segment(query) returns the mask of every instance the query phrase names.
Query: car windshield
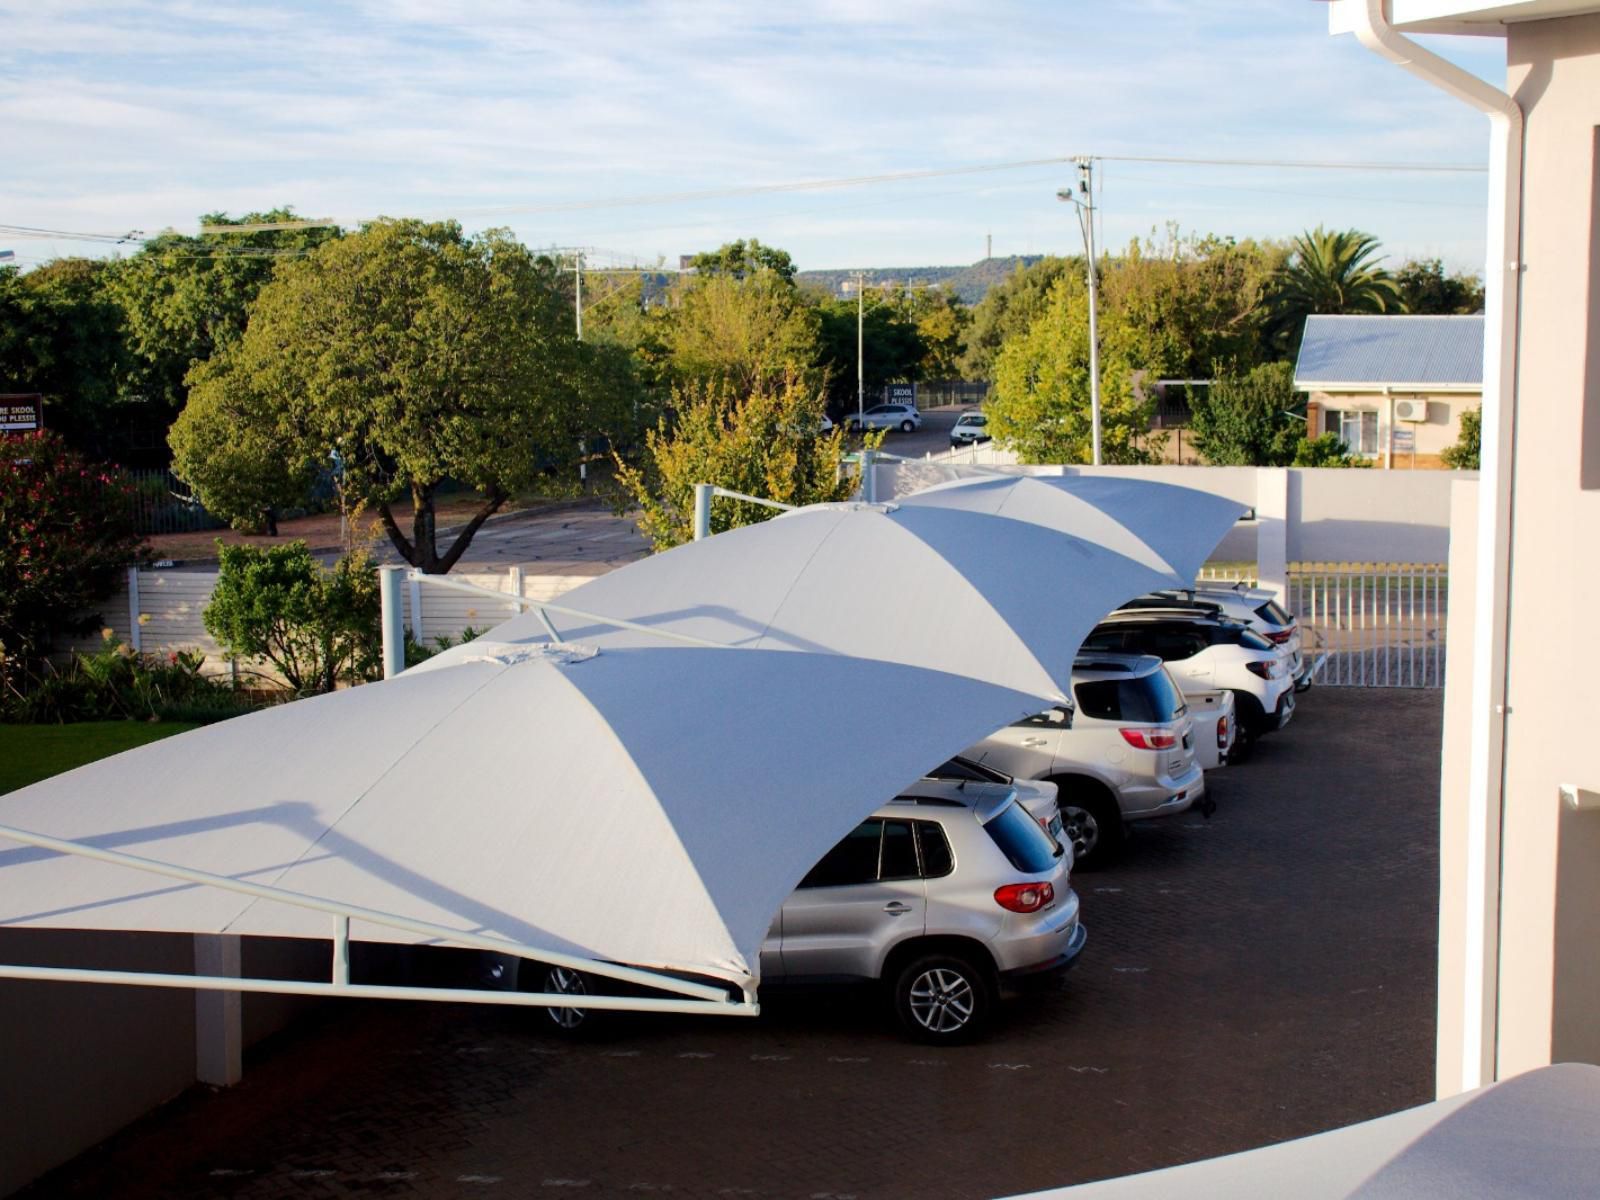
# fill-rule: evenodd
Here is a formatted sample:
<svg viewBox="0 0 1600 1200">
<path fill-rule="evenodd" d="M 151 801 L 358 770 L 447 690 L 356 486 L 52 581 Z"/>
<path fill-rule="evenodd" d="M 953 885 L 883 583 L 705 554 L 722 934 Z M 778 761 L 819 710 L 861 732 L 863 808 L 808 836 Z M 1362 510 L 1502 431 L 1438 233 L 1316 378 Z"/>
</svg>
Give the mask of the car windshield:
<svg viewBox="0 0 1600 1200">
<path fill-rule="evenodd" d="M 1093 718 L 1155 724 L 1163 724 L 1175 720 L 1184 703 L 1164 671 L 1158 670 L 1135 678 L 1087 681 L 1074 685 L 1079 711 Z"/>
<path fill-rule="evenodd" d="M 1014 868 L 1025 873 L 1038 874 L 1051 870 L 1063 848 L 1040 827 L 1015 801 L 1007 804 L 983 825 L 986 831 Z"/>
</svg>

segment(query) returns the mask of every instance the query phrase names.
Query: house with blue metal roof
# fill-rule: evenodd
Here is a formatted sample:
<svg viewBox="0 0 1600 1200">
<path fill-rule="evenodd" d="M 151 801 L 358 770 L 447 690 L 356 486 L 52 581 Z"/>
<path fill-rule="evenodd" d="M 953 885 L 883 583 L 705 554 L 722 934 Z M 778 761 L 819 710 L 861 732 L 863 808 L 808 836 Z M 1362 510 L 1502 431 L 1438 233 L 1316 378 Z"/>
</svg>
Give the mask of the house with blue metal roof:
<svg viewBox="0 0 1600 1200">
<path fill-rule="evenodd" d="M 1336 315 L 1321 314 L 1308 317 L 1295 371 L 1295 388 L 1308 394 L 1307 436 L 1335 433 L 1355 451 L 1391 468 L 1441 468 L 1440 452 L 1458 440 L 1461 413 L 1482 404 L 1484 316 Z"/>
</svg>

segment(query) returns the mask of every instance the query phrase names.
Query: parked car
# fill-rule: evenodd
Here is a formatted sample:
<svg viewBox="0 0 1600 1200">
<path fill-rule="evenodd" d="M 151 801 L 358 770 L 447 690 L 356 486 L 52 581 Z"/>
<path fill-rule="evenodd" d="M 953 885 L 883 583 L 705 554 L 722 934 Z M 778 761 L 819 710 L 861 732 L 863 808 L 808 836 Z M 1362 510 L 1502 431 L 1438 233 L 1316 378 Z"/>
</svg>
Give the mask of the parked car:
<svg viewBox="0 0 1600 1200">
<path fill-rule="evenodd" d="M 1079 865 L 1091 865 L 1110 857 L 1122 844 L 1128 822 L 1176 815 L 1205 800 L 1203 771 L 1195 756 L 1193 727 L 1186 701 L 1156 657 L 1108 653 L 1082 654 L 1074 664 L 1071 681 L 1075 705 L 1055 707 L 1004 728 L 964 751 L 962 755 L 1027 780 L 1045 780 L 1056 784 L 1065 833 Z"/>
<path fill-rule="evenodd" d="M 1149 599 L 1157 603 L 1196 603 L 1214 605 L 1219 614 L 1245 623 L 1281 649 L 1288 659 L 1290 672 L 1295 681 L 1296 691 L 1302 693 L 1312 686 L 1314 664 L 1304 652 L 1302 632 L 1295 618 L 1278 603 L 1274 591 L 1250 587 L 1240 584 L 1200 584 L 1191 590 L 1173 590 L 1156 593 Z"/>
<path fill-rule="evenodd" d="M 962 414 L 957 420 L 950 433 L 950 441 L 952 448 L 990 441 L 991 437 L 987 430 L 987 416 L 979 412 L 968 412 Z"/>
<path fill-rule="evenodd" d="M 1000 996 L 1025 982 L 1072 966 L 1086 945 L 1087 932 L 1079 917 L 1079 899 L 1070 885 L 1071 855 L 1022 806 L 1013 787 L 985 782 L 923 779 L 858 825 L 813 867 L 778 912 L 760 950 L 761 985 L 876 982 L 886 988 L 896 1017 L 906 1034 L 929 1043 L 955 1043 L 975 1037 L 989 1024 Z M 617 985 L 565 968 L 494 956 L 500 985 L 569 994 L 579 1001 L 592 989 L 617 990 Z M 542 1009 L 553 1030 L 568 1034 L 587 1033 L 602 1015 L 575 1005 Z"/>
<path fill-rule="evenodd" d="M 1209 771 L 1225 766 L 1231 759 L 1238 736 L 1235 699 L 1232 692 L 1224 689 L 1185 692 L 1169 670 L 1168 675 L 1177 690 L 1182 691 L 1193 724 L 1195 756 L 1204 770 Z"/>
<path fill-rule="evenodd" d="M 1075 963 L 1088 937 L 1070 881 L 1071 857 L 1019 803 L 1014 788 L 988 783 L 923 780 L 875 812 L 828 853 L 784 903 L 760 952 L 762 983 L 872 980 L 886 986 L 899 1024 L 912 1038 L 948 1044 L 976 1037 L 989 1022 L 999 994 L 1026 978 L 1064 969 Z"/>
<path fill-rule="evenodd" d="M 989 783 L 1012 787 L 1023 806 L 1054 839 L 1062 840 L 1064 832 L 1058 801 L 1058 790 L 1055 784 L 1043 781 L 1018 781 L 1014 777 L 976 760 L 957 755 L 927 773 L 926 778 L 959 782 L 964 781 Z"/>
<path fill-rule="evenodd" d="M 821 418 L 818 430 L 819 434 L 828 434 L 834 431 L 835 425 L 831 418 L 825 413 Z"/>
<path fill-rule="evenodd" d="M 1294 680 L 1289 675 L 1286 657 L 1275 646 L 1242 623 L 1223 618 L 1201 605 L 1168 608 L 1130 609 L 1113 613 L 1084 640 L 1085 650 L 1154 655 L 1166 663 L 1185 695 L 1224 689 L 1233 692 L 1240 732 L 1248 741 L 1288 725 L 1295 708 Z"/>
<path fill-rule="evenodd" d="M 859 414 L 846 417 L 848 430 L 855 432 L 864 429 L 896 429 L 907 434 L 921 427 L 923 419 L 919 410 L 914 406 L 902 404 L 879 404 Z"/>
</svg>

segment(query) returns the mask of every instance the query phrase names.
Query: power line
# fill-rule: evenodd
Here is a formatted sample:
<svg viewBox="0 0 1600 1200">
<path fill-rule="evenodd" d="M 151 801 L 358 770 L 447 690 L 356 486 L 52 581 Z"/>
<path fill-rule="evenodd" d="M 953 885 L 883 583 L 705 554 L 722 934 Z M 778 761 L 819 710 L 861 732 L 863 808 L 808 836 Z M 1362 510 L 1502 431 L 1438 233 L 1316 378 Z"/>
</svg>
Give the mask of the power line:
<svg viewBox="0 0 1600 1200">
<path fill-rule="evenodd" d="M 1236 167 L 1252 167 L 1356 171 L 1371 172 L 1486 173 L 1486 165 L 1436 163 L 1356 162 L 1338 161 L 1205 158 L 1170 156 L 1093 155 L 1096 160 L 1107 161 Z"/>
</svg>

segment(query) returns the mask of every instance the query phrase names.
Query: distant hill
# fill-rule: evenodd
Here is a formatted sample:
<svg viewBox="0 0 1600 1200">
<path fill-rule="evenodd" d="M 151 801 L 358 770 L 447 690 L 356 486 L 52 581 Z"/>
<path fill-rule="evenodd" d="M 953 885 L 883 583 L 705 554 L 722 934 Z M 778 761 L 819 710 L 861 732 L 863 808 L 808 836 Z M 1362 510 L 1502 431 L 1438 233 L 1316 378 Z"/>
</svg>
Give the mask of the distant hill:
<svg viewBox="0 0 1600 1200">
<path fill-rule="evenodd" d="M 1029 255 L 985 259 L 969 266 L 936 266 L 863 269 L 868 284 L 894 283 L 930 285 L 936 283 L 953 292 L 966 304 L 976 304 L 990 288 L 1008 277 L 1021 267 L 1028 267 L 1043 256 Z M 855 272 L 848 270 L 811 270 L 797 272 L 796 279 L 800 284 L 820 289 L 835 297 L 841 295 L 841 284 L 854 278 Z"/>
</svg>

